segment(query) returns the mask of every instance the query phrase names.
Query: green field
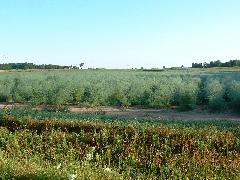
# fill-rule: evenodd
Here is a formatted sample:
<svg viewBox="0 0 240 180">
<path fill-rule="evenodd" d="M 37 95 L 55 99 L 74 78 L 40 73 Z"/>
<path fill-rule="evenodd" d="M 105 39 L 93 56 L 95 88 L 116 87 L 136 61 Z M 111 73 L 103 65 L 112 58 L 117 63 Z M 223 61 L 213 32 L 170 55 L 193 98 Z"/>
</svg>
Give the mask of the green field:
<svg viewBox="0 0 240 180">
<path fill-rule="evenodd" d="M 5 108 L 0 110 L 0 177 L 4 179 L 75 179 L 114 179 L 240 179 L 240 121 L 226 120 L 186 120 L 160 119 L 152 117 L 127 117 L 107 115 L 101 112 L 77 113 L 71 113 L 67 111 L 69 105 L 76 105 L 80 107 L 111 106 L 155 108 L 169 108 L 174 106 L 180 111 L 188 111 L 201 107 L 202 111 L 234 113 L 238 116 L 240 105 L 240 75 L 238 69 L 217 69 L 204 70 L 200 69 L 156 70 L 87 70 L 53 71 L 13 72 L 0 73 L 0 96 L 1 102 L 18 103 L 28 104 L 28 107 L 11 109 Z M 46 107 L 41 110 L 31 109 L 39 105 Z"/>
<path fill-rule="evenodd" d="M 125 107 L 132 106 L 139 106 L 155 108 L 167 108 L 172 106 L 176 106 L 182 111 L 194 109 L 197 106 L 203 106 L 211 111 L 221 111 L 228 110 L 238 112 L 240 111 L 240 73 L 237 68 L 225 69 L 227 68 L 213 69 L 209 70 L 189 69 L 151 71 L 147 70 L 93 70 L 49 71 L 19 72 L 1 73 L 0 80 L 0 102 L 14 102 L 29 103 L 35 105 L 53 105 L 59 108 L 70 105 L 88 106 L 121 106 Z"/>
</svg>

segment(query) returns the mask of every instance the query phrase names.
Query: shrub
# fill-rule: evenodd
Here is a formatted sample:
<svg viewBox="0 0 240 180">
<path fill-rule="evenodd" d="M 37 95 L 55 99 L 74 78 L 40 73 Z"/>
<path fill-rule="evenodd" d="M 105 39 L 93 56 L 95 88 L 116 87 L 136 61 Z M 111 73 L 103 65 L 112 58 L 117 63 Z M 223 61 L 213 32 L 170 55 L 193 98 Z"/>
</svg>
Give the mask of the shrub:
<svg viewBox="0 0 240 180">
<path fill-rule="evenodd" d="M 166 85 L 161 84 L 152 91 L 149 99 L 150 103 L 149 102 L 150 106 L 158 108 L 165 108 L 170 106 L 173 98 L 173 93 L 171 91 L 171 87 L 170 87 Z"/>
<path fill-rule="evenodd" d="M 175 100 L 176 104 L 180 106 L 177 108 L 181 111 L 184 111 L 193 110 L 196 105 L 197 98 L 199 87 L 199 85 L 200 79 L 191 79 L 191 81 L 186 81 L 186 80 L 182 82 L 181 87 L 176 91 L 176 95 Z"/>
<path fill-rule="evenodd" d="M 182 94 L 179 101 L 179 108 L 177 108 L 181 111 L 184 111 L 193 110 L 195 105 L 195 101 L 196 102 L 194 98 L 191 94 L 187 93 L 183 94 Z"/>
<path fill-rule="evenodd" d="M 206 91 L 208 99 L 208 104 L 210 111 L 214 112 L 218 112 L 226 110 L 227 106 L 227 105 L 224 99 L 224 93 L 225 95 L 224 87 L 220 81 L 216 79 L 210 79 L 206 86 Z"/>
<path fill-rule="evenodd" d="M 232 81 L 229 87 L 230 87 L 229 93 L 230 101 L 230 106 L 233 110 L 234 111 L 238 113 L 240 113 L 240 82 L 238 81 Z"/>
</svg>

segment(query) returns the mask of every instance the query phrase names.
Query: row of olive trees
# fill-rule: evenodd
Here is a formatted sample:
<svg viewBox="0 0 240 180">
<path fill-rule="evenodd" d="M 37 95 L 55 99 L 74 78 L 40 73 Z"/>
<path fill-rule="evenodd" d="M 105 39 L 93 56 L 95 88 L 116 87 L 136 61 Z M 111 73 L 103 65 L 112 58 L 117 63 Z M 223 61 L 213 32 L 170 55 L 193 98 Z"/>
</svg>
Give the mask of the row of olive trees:
<svg viewBox="0 0 240 180">
<path fill-rule="evenodd" d="M 166 75 L 157 76 L 153 74 L 121 74 L 113 72 L 92 75 L 92 74 L 70 74 L 49 74 L 45 76 L 34 74 L 30 77 L 25 75 L 8 76 L 0 78 L 0 101 L 5 102 L 28 102 L 37 105 L 45 105 L 66 106 L 70 104 L 74 104 L 84 106 L 115 105 L 122 106 L 135 106 L 139 105 L 147 107 L 162 108 L 167 108 L 173 106 L 177 106 L 181 110 L 189 110 L 193 109 L 198 105 L 204 105 L 212 111 L 223 111 L 229 109 L 239 111 L 240 103 L 240 81 L 232 79 L 228 80 L 211 76 L 206 78 L 181 75 L 176 75 L 172 76 Z"/>
</svg>

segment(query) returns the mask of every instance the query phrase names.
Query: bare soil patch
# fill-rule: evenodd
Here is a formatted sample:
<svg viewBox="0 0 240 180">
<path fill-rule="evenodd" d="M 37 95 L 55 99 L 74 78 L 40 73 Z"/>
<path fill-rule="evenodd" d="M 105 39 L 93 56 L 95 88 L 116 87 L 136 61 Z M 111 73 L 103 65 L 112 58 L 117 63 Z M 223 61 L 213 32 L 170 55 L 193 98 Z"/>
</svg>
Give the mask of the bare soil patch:
<svg viewBox="0 0 240 180">
<path fill-rule="evenodd" d="M 70 107 L 70 111 L 73 112 L 102 112 L 107 115 L 125 116 L 134 117 L 148 117 L 160 119 L 165 119 L 194 120 L 240 120 L 240 115 L 229 113 L 210 113 L 207 111 L 199 109 L 196 109 L 192 111 L 180 112 L 175 108 L 173 109 L 155 109 L 135 108 L 134 107 L 130 108 L 108 107 L 87 108 Z"/>
<path fill-rule="evenodd" d="M 2 72 L 17 72 L 14 70 L 0 70 L 0 74 Z"/>
<path fill-rule="evenodd" d="M 175 108 L 169 109 L 148 109 L 136 107 L 125 108 L 119 107 L 107 106 L 103 106 L 90 108 L 74 106 L 69 106 L 69 111 L 75 113 L 99 113 L 107 115 L 117 116 L 121 116 L 133 118 L 138 117 L 145 117 L 143 118 L 149 117 L 159 119 L 183 120 L 236 120 L 240 121 L 240 115 L 231 113 L 230 112 L 224 113 L 209 113 L 208 111 L 198 108 L 192 111 L 180 112 Z M 12 104 L 4 103 L 0 103 L 0 108 L 9 107 L 7 108 L 24 107 L 29 106 L 26 104 L 22 104 L 16 103 Z M 36 106 L 32 108 L 35 109 L 40 110 L 44 108 L 40 106 Z"/>
</svg>

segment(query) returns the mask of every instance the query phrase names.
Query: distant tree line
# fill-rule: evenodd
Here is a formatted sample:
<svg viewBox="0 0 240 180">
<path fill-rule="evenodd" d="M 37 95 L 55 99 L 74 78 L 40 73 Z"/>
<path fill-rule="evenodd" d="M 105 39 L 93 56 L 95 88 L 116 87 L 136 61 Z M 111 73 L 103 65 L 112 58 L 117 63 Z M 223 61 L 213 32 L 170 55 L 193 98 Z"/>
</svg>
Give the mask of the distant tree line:
<svg viewBox="0 0 240 180">
<path fill-rule="evenodd" d="M 215 61 L 210 61 L 210 63 L 205 63 L 207 62 L 201 63 L 192 63 L 192 68 L 204 68 L 219 67 L 231 67 L 238 66 L 239 68 L 240 64 L 240 60 L 231 60 L 227 62 L 224 62 L 224 63 L 219 60 Z"/>
<path fill-rule="evenodd" d="M 27 62 L 23 63 L 8 63 L 0 64 L 0 69 L 3 70 L 21 69 L 79 69 L 79 67 L 75 66 L 64 66 L 48 64 L 37 65 L 32 63 L 28 63 Z"/>
</svg>

